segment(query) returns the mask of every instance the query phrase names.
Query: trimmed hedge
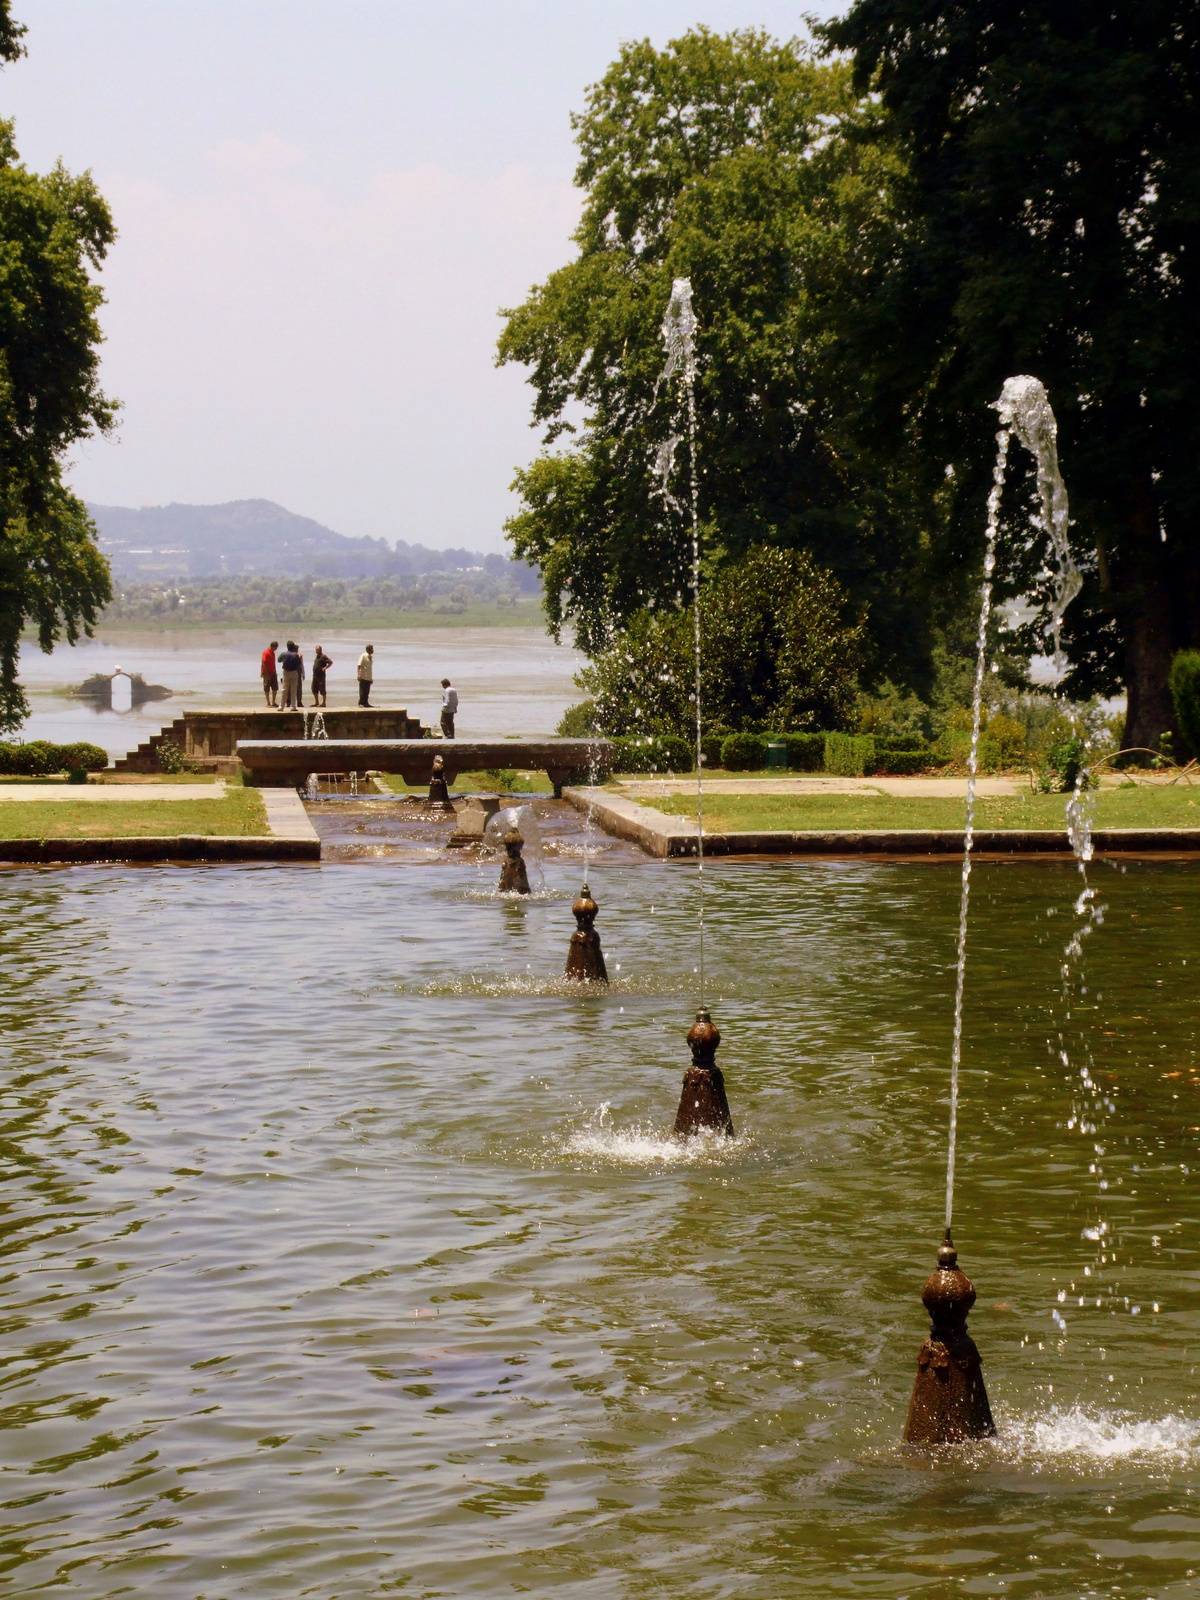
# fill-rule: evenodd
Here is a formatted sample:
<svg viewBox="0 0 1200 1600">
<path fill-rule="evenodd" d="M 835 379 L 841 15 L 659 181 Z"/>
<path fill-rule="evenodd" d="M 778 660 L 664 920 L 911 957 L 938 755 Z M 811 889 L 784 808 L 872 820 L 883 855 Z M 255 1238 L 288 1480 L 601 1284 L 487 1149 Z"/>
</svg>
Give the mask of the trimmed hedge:
<svg viewBox="0 0 1200 1600">
<path fill-rule="evenodd" d="M 726 770 L 733 771 L 757 770 L 765 767 L 767 758 L 767 738 L 761 735 L 750 733 L 734 733 L 724 739 L 721 749 L 721 764 Z"/>
<path fill-rule="evenodd" d="M 1174 656 L 1169 675 L 1169 684 L 1180 730 L 1192 757 L 1200 757 L 1200 651 L 1180 651 Z"/>
<path fill-rule="evenodd" d="M 875 774 L 896 776 L 918 774 L 930 766 L 940 764 L 930 750 L 883 750 L 877 752 L 871 771 Z"/>
<path fill-rule="evenodd" d="M 884 736 L 875 735 L 876 752 L 917 752 L 928 753 L 930 746 L 919 734 Z"/>
<path fill-rule="evenodd" d="M 85 741 L 62 746 L 41 740 L 23 744 L 0 743 L 0 776 L 45 776 L 73 770 L 98 771 L 105 769 L 109 763 L 107 752 Z"/>
<path fill-rule="evenodd" d="M 661 772 L 687 773 L 694 770 L 694 754 L 692 744 L 678 736 L 665 734 L 646 736 L 624 736 L 613 738 L 613 770 L 626 773 Z"/>
<path fill-rule="evenodd" d="M 706 769 L 720 767 L 722 763 L 722 749 L 725 735 L 704 735 L 700 741 Z"/>
<path fill-rule="evenodd" d="M 876 754 L 875 741 L 871 735 L 853 735 L 842 733 L 827 733 L 825 737 L 825 770 L 831 773 L 846 776 L 863 776 L 869 767 L 874 766 Z"/>
<path fill-rule="evenodd" d="M 815 772 L 823 771 L 825 758 L 825 734 L 821 732 L 789 732 L 778 736 L 786 742 L 788 747 L 789 767 L 792 771 Z"/>
</svg>

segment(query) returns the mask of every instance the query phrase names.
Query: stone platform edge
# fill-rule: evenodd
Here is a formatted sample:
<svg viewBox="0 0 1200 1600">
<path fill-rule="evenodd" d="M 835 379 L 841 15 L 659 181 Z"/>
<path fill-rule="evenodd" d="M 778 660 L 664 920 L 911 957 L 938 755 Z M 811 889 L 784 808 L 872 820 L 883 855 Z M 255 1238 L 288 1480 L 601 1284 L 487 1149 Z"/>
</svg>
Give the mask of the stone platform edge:
<svg viewBox="0 0 1200 1600">
<path fill-rule="evenodd" d="M 962 856 L 963 830 L 918 830 L 823 831 L 779 831 L 704 833 L 705 856 L 756 855 L 838 856 L 881 855 Z M 562 797 L 578 810 L 592 812 L 603 831 L 634 843 L 651 855 L 665 859 L 696 856 L 696 826 L 599 789 L 564 787 Z M 1096 829 L 1092 837 L 1095 854 L 1183 854 L 1200 856 L 1200 829 Z M 1066 830 L 975 830 L 972 853 L 986 855 L 1072 855 Z"/>
<path fill-rule="evenodd" d="M 282 838 L 265 835 L 241 835 L 227 836 L 179 835 L 81 839 L 23 839 L 0 841 L 0 864 L 98 863 L 103 862 L 201 862 L 318 861 L 322 858 L 319 839 Z"/>
</svg>

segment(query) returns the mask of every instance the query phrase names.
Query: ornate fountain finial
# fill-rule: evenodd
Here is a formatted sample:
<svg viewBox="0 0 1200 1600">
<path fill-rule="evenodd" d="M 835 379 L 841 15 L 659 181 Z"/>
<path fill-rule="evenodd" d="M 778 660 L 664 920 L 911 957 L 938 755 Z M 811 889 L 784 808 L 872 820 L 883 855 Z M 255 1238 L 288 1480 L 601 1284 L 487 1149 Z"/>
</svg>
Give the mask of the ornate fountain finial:
<svg viewBox="0 0 1200 1600">
<path fill-rule="evenodd" d="M 514 827 L 502 837 L 507 859 L 503 862 L 498 888 L 500 893 L 514 893 L 526 895 L 531 892 L 525 863 L 522 856 L 524 841 L 519 831 Z"/>
<path fill-rule="evenodd" d="M 674 1130 L 676 1136 L 686 1137 L 703 1130 L 716 1130 L 733 1137 L 733 1127 L 725 1091 L 723 1075 L 715 1060 L 715 1052 L 720 1043 L 721 1036 L 706 1007 L 701 1005 L 696 1014 L 696 1019 L 687 1036 L 693 1059 L 685 1075 Z"/>
<path fill-rule="evenodd" d="M 957 1264 L 957 1252 L 948 1230 L 938 1252 L 938 1266 L 923 1286 L 921 1299 L 931 1318 L 930 1333 L 918 1352 L 918 1366 L 904 1434 L 905 1443 L 925 1446 L 940 1445 L 993 1436 L 996 1432 L 982 1376 L 979 1352 L 965 1325 L 976 1298 L 974 1286 Z"/>
<path fill-rule="evenodd" d="M 586 882 L 572 908 L 577 926 L 571 937 L 565 971 L 567 977 L 572 979 L 608 982 L 608 977 L 599 936 L 594 927 L 598 907 Z"/>
<path fill-rule="evenodd" d="M 444 758 L 440 753 L 434 756 L 427 800 L 430 807 L 443 810 L 453 810 L 453 804 L 449 798 Z"/>
</svg>

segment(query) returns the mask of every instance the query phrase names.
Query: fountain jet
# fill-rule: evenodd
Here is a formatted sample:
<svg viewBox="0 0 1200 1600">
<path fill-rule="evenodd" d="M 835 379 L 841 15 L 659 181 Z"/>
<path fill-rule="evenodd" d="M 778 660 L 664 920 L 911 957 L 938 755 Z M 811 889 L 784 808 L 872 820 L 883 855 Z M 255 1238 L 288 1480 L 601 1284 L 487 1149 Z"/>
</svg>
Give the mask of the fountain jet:
<svg viewBox="0 0 1200 1600">
<path fill-rule="evenodd" d="M 586 882 L 572 908 L 577 927 L 571 936 L 565 971 L 566 977 L 582 981 L 609 982 L 599 936 L 594 927 L 598 907 Z"/>
<path fill-rule="evenodd" d="M 674 1130 L 676 1136 L 685 1138 L 710 1129 L 732 1137 L 734 1132 L 721 1069 L 716 1065 L 715 1055 L 721 1036 L 706 1007 L 701 1005 L 696 1014 L 696 1019 L 687 1036 L 693 1059 L 685 1074 Z"/>
<path fill-rule="evenodd" d="M 904 1435 L 905 1443 L 921 1446 L 936 1446 L 995 1436 L 996 1430 L 982 1376 L 980 1353 L 966 1329 L 966 1319 L 977 1298 L 971 1279 L 957 1266 L 957 1253 L 948 1230 L 938 1253 L 938 1266 L 925 1283 L 920 1297 L 931 1318 L 930 1332 L 918 1353 L 918 1365 Z"/>
<path fill-rule="evenodd" d="M 513 893 L 527 895 L 531 893 L 526 866 L 522 856 L 524 841 L 520 832 L 514 827 L 503 836 L 503 843 L 506 854 L 506 858 L 502 865 L 498 888 L 500 893 Z"/>
</svg>

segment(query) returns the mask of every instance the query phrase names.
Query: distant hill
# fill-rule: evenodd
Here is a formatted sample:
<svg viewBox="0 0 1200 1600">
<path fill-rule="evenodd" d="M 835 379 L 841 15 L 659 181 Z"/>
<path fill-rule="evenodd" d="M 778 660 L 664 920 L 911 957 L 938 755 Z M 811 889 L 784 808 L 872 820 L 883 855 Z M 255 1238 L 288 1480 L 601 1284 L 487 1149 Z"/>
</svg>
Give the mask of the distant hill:
<svg viewBox="0 0 1200 1600">
<path fill-rule="evenodd" d="M 522 563 L 511 563 L 506 557 L 463 549 L 435 550 L 399 541 L 393 546 L 382 539 L 347 537 L 269 501 L 254 498 L 215 505 L 172 504 L 156 507 L 131 508 L 90 504 L 88 508 L 98 527 L 100 547 L 109 559 L 119 584 L 247 574 L 341 578 L 401 577 L 435 573 L 483 571 L 514 578 L 524 593 L 537 590 L 537 575 Z"/>
</svg>

